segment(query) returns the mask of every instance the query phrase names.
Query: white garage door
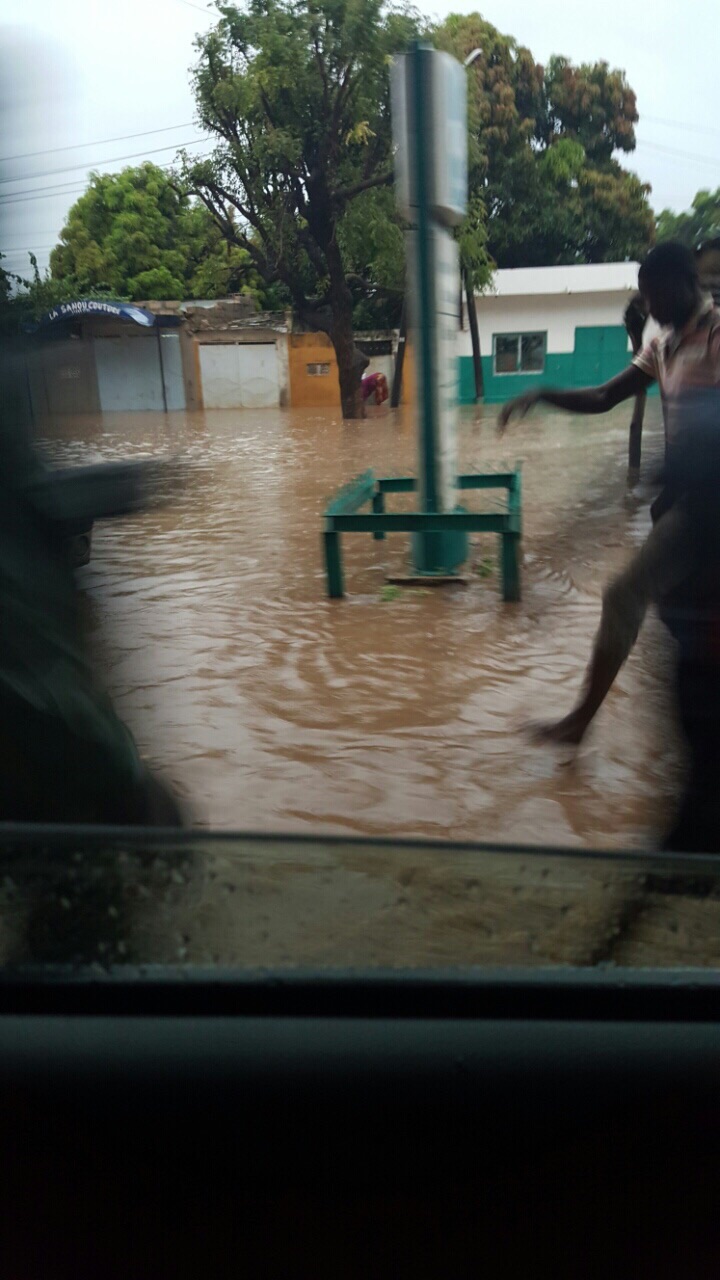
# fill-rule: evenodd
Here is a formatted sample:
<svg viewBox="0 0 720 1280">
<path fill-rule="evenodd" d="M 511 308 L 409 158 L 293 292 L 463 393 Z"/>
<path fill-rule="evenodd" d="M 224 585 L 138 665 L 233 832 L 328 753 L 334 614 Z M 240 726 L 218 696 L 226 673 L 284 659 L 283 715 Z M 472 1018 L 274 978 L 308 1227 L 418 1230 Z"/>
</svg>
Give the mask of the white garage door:
<svg viewBox="0 0 720 1280">
<path fill-rule="evenodd" d="M 203 404 L 207 408 L 251 408 L 274 407 L 279 404 L 279 374 L 275 343 L 256 344 L 203 344 L 199 348 L 202 383 Z"/>
<path fill-rule="evenodd" d="M 162 411 L 164 407 L 162 379 L 156 338 L 154 334 L 147 337 L 95 337 L 94 346 L 100 403 L 102 411 L 138 411 L 145 410 Z"/>
</svg>

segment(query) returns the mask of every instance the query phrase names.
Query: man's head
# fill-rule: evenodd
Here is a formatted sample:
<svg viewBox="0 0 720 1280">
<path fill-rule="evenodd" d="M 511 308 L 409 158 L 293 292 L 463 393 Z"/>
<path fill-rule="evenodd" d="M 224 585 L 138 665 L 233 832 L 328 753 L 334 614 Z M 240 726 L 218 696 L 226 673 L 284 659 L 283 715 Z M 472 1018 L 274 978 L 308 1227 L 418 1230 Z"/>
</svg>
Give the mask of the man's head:
<svg viewBox="0 0 720 1280">
<path fill-rule="evenodd" d="M 639 289 L 653 318 L 661 325 L 672 325 L 679 328 L 687 321 L 698 304 L 700 293 L 695 256 L 688 247 L 677 241 L 664 241 L 650 251 L 641 265 L 638 279 Z"/>
</svg>

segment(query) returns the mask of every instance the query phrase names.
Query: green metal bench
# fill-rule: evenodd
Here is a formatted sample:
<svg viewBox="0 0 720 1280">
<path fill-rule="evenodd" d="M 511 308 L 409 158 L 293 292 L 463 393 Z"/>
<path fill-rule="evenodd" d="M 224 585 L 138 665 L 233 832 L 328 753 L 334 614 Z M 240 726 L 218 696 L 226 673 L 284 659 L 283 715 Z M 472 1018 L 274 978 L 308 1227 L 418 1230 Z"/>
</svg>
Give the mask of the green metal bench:
<svg viewBox="0 0 720 1280">
<path fill-rule="evenodd" d="M 520 597 L 520 541 L 522 533 L 521 474 L 519 465 L 512 471 L 460 475 L 455 483 L 459 491 L 503 489 L 507 491 L 507 506 L 505 511 L 479 513 L 460 509 L 446 513 L 407 512 L 390 514 L 385 507 L 385 494 L 415 492 L 419 484 L 414 477 L 375 478 L 373 471 L 366 471 L 344 487 L 326 509 L 324 516 L 324 549 L 329 598 L 343 598 L 344 590 L 340 534 L 354 532 L 371 533 L 374 539 L 383 540 L 388 533 L 410 533 L 455 530 L 496 533 L 500 536 L 502 592 L 504 601 L 518 601 Z M 361 508 L 370 504 L 372 512 L 361 512 Z"/>
</svg>

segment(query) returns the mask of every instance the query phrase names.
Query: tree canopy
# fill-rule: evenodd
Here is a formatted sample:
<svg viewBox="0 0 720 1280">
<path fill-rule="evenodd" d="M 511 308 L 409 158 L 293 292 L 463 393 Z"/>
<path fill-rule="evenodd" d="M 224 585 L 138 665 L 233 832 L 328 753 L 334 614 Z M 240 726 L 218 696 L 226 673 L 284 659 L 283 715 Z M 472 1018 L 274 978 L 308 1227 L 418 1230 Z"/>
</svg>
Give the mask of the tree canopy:
<svg viewBox="0 0 720 1280">
<path fill-rule="evenodd" d="M 710 241 L 720 238 L 720 187 L 713 192 L 706 190 L 699 190 L 693 200 L 691 210 L 677 214 L 667 208 L 659 214 L 657 221 L 657 239 L 678 239 L 692 247 L 698 248 Z"/>
<path fill-rule="evenodd" d="M 133 300 L 218 296 L 242 290 L 254 291 L 255 281 L 246 252 L 241 247 L 228 244 L 206 209 L 181 192 L 166 171 L 148 162 L 136 167 L 129 167 L 114 175 L 93 173 L 87 190 L 72 206 L 58 244 L 50 256 L 51 278 L 78 296 L 97 290 Z"/>
<path fill-rule="evenodd" d="M 402 238 L 390 193 L 381 191 L 393 178 L 388 70 L 391 56 L 405 48 L 420 26 L 413 10 L 375 0 L 250 0 L 242 9 L 219 3 L 220 20 L 196 41 L 199 58 L 193 77 L 198 114 L 203 128 L 218 140 L 211 158 L 185 164 L 186 189 L 198 195 L 229 243 L 245 251 L 265 286 L 283 285 L 298 317 L 309 327 L 326 330 L 336 350 L 344 416 L 357 415 L 363 360 L 353 344 L 353 306 L 359 298 L 399 287 L 398 264 L 402 262 Z"/>
<path fill-rule="evenodd" d="M 487 213 L 487 249 L 498 268 L 608 261 L 642 256 L 653 241 L 653 216 L 648 201 L 649 187 L 621 166 L 613 153 L 633 151 L 635 144 L 634 126 L 638 118 L 635 96 L 622 71 L 610 69 L 606 62 L 576 66 L 563 57 L 552 57 L 545 68 L 536 63 L 530 51 L 477 15 L 450 15 L 434 32 L 435 43 L 462 60 L 475 48 L 482 52 L 468 70 L 471 190 L 483 203 Z"/>
</svg>

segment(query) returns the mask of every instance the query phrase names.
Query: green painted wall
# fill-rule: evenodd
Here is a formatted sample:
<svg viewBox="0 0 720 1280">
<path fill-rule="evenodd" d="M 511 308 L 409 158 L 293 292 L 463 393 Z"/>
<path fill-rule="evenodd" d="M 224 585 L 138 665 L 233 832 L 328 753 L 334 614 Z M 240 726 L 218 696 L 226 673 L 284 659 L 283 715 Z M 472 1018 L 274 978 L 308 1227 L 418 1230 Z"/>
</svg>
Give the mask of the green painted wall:
<svg viewBox="0 0 720 1280">
<path fill-rule="evenodd" d="M 631 358 L 627 348 L 627 335 L 623 326 L 589 326 L 576 328 L 574 353 L 546 353 L 544 372 L 537 374 L 494 374 L 491 352 L 482 356 L 486 403 L 501 403 L 525 391 L 541 385 L 569 388 L 596 385 L 606 381 L 626 368 Z M 472 356 L 463 356 L 459 358 L 460 392 L 460 404 L 474 403 L 474 379 Z"/>
<path fill-rule="evenodd" d="M 484 399 L 486 403 L 501 403 L 527 390 L 543 384 L 564 387 L 569 387 L 582 385 L 574 380 L 573 371 L 575 358 L 573 354 L 557 354 L 547 353 L 545 360 L 545 368 L 542 374 L 505 374 L 498 376 L 493 374 L 493 361 L 491 356 L 482 356 L 482 360 L 485 394 Z M 474 402 L 474 379 L 472 356 L 463 356 L 459 358 L 460 370 L 460 404 Z"/>
</svg>

